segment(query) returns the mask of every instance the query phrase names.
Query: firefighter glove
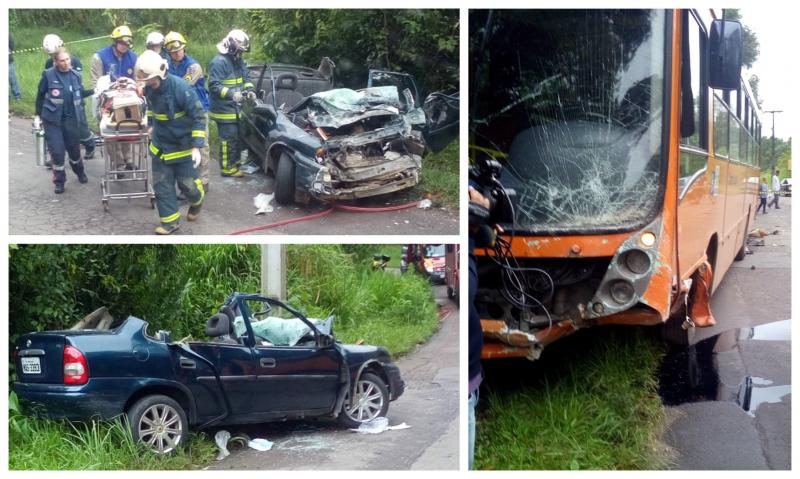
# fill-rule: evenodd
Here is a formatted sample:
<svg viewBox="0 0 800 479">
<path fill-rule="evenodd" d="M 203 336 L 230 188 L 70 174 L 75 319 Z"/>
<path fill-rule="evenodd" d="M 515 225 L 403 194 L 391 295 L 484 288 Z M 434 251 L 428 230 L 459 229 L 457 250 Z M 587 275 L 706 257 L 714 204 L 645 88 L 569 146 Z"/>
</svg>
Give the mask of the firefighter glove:
<svg viewBox="0 0 800 479">
<path fill-rule="evenodd" d="M 243 98 L 242 93 L 238 91 L 237 91 L 232 94 L 232 100 L 237 103 L 241 102 Z"/>
<path fill-rule="evenodd" d="M 39 115 L 35 115 L 33 118 L 33 128 L 34 130 L 38 130 L 41 129 L 42 125 L 41 124 L 41 119 Z"/>
<path fill-rule="evenodd" d="M 246 96 L 247 100 L 254 101 L 256 98 L 256 93 L 253 91 L 248 91 L 246 94 Z"/>
<path fill-rule="evenodd" d="M 192 148 L 192 159 L 193 165 L 196 169 L 200 164 L 201 160 L 201 154 L 199 148 Z"/>
</svg>

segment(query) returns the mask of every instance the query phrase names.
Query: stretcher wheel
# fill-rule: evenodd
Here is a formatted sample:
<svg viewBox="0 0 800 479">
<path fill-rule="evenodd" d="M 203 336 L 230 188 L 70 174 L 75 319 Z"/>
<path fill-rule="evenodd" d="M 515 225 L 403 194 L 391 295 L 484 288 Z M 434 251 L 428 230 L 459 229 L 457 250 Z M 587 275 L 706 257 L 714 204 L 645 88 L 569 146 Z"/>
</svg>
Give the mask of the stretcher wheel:
<svg viewBox="0 0 800 479">
<path fill-rule="evenodd" d="M 156 199 L 152 198 L 150 199 L 151 209 L 155 209 L 156 205 L 155 204 L 155 200 Z"/>
<path fill-rule="evenodd" d="M 102 199 L 104 211 L 107 213 L 110 212 L 109 201 L 110 200 L 104 199 L 103 200 Z"/>
</svg>

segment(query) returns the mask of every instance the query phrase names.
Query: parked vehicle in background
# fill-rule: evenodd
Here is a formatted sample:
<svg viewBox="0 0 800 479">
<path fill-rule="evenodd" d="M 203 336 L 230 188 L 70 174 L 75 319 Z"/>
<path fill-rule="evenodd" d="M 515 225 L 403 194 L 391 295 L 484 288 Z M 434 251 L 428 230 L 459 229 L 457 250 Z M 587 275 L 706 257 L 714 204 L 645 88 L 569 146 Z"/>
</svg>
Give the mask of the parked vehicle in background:
<svg viewBox="0 0 800 479">
<path fill-rule="evenodd" d="M 20 336 L 14 352 L 18 378 L 13 387 L 26 414 L 57 419 L 86 420 L 94 418 L 110 419 L 126 413 L 134 440 L 143 442 L 156 453 L 168 453 L 186 443 L 189 430 L 229 424 L 257 423 L 314 417 L 336 418 L 345 427 L 355 427 L 364 422 L 386 415 L 389 404 L 404 392 L 404 383 L 387 350 L 376 346 L 341 344 L 332 333 L 333 316 L 323 320 L 307 318 L 297 310 L 282 302 L 253 294 L 234 293 L 206 323 L 206 334 L 212 338 L 208 341 L 185 340 L 173 341 L 169 331 L 147 332 L 147 322 L 131 316 L 113 330 L 79 330 L 36 332 Z M 270 315 L 274 306 L 289 314 L 284 316 Z"/>
<path fill-rule="evenodd" d="M 784 196 L 791 196 L 792 179 L 790 178 L 785 178 L 781 183 L 781 194 Z"/>
<path fill-rule="evenodd" d="M 424 245 L 423 252 L 423 262 L 424 272 L 430 279 L 433 283 L 442 284 L 445 282 L 445 264 L 446 260 L 445 245 L 441 244 L 435 244 L 433 245 Z"/>
<path fill-rule="evenodd" d="M 460 246 L 457 244 L 447 244 L 445 247 L 445 283 L 447 286 L 447 294 L 449 298 L 457 302 L 459 297 L 460 271 Z"/>
</svg>

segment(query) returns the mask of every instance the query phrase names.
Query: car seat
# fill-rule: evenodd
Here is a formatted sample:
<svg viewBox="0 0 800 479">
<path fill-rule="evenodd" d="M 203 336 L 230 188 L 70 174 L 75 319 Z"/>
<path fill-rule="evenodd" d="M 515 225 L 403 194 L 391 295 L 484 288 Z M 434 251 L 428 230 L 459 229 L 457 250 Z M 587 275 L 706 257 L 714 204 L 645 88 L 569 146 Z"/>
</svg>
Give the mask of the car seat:
<svg viewBox="0 0 800 479">
<path fill-rule="evenodd" d="M 296 75 L 292 73 L 282 73 L 275 79 L 275 92 L 270 92 L 265 99 L 266 104 L 274 104 L 278 109 L 289 110 L 303 100 L 303 95 L 297 91 L 298 79 Z"/>
<path fill-rule="evenodd" d="M 239 344 L 229 316 L 223 312 L 221 312 L 214 315 L 207 321 L 206 328 L 206 335 L 210 337 L 215 338 L 214 342 L 220 342 L 228 344 Z"/>
</svg>

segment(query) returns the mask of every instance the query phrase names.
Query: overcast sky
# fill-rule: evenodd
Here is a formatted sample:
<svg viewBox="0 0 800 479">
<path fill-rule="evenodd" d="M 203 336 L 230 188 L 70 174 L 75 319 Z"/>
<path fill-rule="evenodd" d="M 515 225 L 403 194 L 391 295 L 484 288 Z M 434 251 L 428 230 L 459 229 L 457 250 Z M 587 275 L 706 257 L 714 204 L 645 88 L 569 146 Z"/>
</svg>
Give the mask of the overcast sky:
<svg viewBox="0 0 800 479">
<path fill-rule="evenodd" d="M 793 37 L 798 33 L 796 18 L 785 9 L 775 8 L 762 7 L 741 8 L 742 22 L 755 32 L 760 44 L 760 54 L 752 69 L 745 72 L 746 79 L 751 73 L 759 76 L 759 95 L 762 100 L 762 110 L 784 110 L 775 114 L 775 137 L 787 139 L 795 133 L 791 128 L 797 124 L 796 95 L 800 83 L 796 77 L 798 56 L 796 52 L 798 40 Z M 771 136 L 772 115 L 764 114 L 762 135 Z"/>
</svg>

